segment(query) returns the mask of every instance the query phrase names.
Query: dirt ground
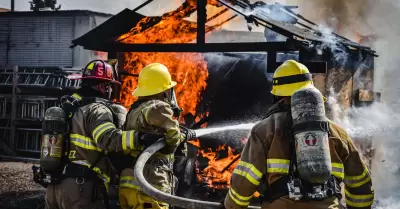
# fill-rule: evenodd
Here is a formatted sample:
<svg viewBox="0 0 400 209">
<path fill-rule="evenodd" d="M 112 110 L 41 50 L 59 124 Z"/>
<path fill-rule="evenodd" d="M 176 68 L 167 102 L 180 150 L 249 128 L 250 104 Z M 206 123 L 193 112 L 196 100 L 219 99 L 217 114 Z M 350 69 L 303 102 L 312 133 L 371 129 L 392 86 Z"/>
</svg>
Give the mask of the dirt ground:
<svg viewBox="0 0 400 209">
<path fill-rule="evenodd" d="M 31 167 L 35 164 L 28 163 L 14 162 L 0 162 L 0 209 L 11 209 L 33 209 L 40 208 L 44 203 L 44 199 L 45 189 L 41 186 L 37 184 L 33 181 L 33 176 Z"/>
</svg>

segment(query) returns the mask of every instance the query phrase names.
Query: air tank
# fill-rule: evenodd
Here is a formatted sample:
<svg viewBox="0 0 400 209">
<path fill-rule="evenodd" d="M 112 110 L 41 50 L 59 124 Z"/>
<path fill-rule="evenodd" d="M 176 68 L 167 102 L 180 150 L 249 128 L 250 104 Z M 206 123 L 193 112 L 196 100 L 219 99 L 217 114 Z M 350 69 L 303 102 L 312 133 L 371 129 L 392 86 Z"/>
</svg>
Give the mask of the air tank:
<svg viewBox="0 0 400 209">
<path fill-rule="evenodd" d="M 291 111 L 293 123 L 293 129 L 295 141 L 295 147 L 297 163 L 297 168 L 300 178 L 309 182 L 323 184 L 330 178 L 332 170 L 328 132 L 329 128 L 325 113 L 324 99 L 320 91 L 313 86 L 299 90 L 294 93 L 291 98 Z"/>
<path fill-rule="evenodd" d="M 123 126 L 126 120 L 127 112 L 126 108 L 118 104 L 113 104 L 112 103 L 111 108 L 116 115 L 117 115 L 118 119 L 118 126 L 119 126 L 118 128 L 122 129 Z"/>
<path fill-rule="evenodd" d="M 58 107 L 51 107 L 46 110 L 44 120 L 42 124 L 42 142 L 40 162 L 41 167 L 45 173 L 51 173 L 59 168 L 63 161 L 63 156 L 65 151 L 64 147 L 65 147 L 64 139 L 68 129 L 68 125 L 65 120 L 66 120 L 66 114 L 62 108 Z"/>
</svg>

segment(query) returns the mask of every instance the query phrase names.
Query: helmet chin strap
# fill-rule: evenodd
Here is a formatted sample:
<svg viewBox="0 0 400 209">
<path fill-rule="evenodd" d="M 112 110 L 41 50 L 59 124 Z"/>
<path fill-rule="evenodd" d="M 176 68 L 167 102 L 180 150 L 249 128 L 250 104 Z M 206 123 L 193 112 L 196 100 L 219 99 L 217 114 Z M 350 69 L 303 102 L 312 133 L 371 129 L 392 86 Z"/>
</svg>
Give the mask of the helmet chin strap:
<svg viewBox="0 0 400 209">
<path fill-rule="evenodd" d="M 112 95 L 112 84 L 108 83 L 102 83 L 98 84 L 94 86 L 92 86 L 92 88 L 102 94 L 104 99 L 106 99 L 110 100 Z"/>
<path fill-rule="evenodd" d="M 112 92 L 112 88 L 111 84 L 106 84 L 106 89 L 105 93 L 107 97 L 106 99 L 111 100 Z"/>
</svg>

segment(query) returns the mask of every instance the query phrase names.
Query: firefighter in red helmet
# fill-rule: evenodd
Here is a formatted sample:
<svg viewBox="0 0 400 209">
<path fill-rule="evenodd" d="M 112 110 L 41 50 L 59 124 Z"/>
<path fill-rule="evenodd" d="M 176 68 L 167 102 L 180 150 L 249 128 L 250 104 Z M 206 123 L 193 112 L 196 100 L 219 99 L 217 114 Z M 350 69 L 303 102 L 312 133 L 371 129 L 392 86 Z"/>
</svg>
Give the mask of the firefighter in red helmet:
<svg viewBox="0 0 400 209">
<path fill-rule="evenodd" d="M 69 79 L 82 79 L 82 85 L 80 89 L 70 97 L 63 97 L 62 106 L 65 112 L 69 126 L 68 132 L 67 149 L 63 149 L 65 154 L 61 167 L 52 173 L 52 182 L 48 183 L 46 197 L 46 208 L 51 209 L 81 209 L 108 208 L 108 201 L 107 193 L 110 180 L 110 174 L 111 166 L 109 162 L 105 157 L 107 152 L 111 152 L 134 151 L 141 150 L 141 146 L 137 140 L 138 132 L 133 130 L 127 131 L 121 131 L 118 116 L 113 110 L 111 99 L 111 94 L 114 88 L 121 84 L 117 80 L 117 70 L 105 61 L 99 60 L 95 60 L 90 62 L 84 69 L 82 75 L 71 77 Z M 68 106 L 64 104 L 73 104 Z"/>
</svg>

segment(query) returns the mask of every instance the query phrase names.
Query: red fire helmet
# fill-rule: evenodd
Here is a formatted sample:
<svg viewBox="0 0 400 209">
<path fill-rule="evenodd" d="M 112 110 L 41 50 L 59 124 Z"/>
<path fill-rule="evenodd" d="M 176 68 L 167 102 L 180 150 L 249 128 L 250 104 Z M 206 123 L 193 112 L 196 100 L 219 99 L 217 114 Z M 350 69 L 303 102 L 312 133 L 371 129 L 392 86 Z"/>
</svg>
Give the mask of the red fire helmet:
<svg viewBox="0 0 400 209">
<path fill-rule="evenodd" d="M 121 83 L 116 79 L 118 79 L 118 75 L 115 69 L 109 64 L 105 61 L 101 60 L 94 60 L 90 62 L 89 62 L 85 68 L 83 70 L 82 74 L 76 74 L 69 76 L 69 79 L 73 80 L 86 79 L 95 79 L 100 80 L 107 81 L 111 83 L 121 85 Z"/>
</svg>

